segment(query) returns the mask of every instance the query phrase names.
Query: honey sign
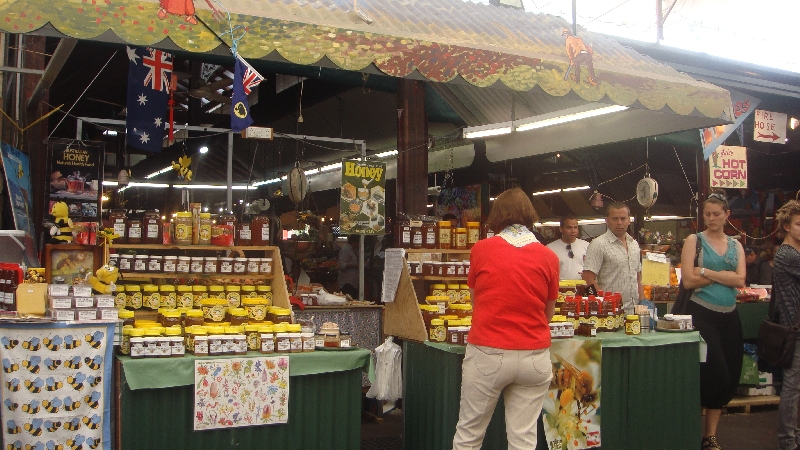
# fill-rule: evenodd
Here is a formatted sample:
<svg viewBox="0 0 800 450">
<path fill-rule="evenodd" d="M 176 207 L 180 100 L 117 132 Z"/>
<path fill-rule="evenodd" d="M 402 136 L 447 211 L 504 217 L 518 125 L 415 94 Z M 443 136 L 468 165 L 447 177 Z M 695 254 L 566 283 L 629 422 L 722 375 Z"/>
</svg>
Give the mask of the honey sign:
<svg viewBox="0 0 800 450">
<path fill-rule="evenodd" d="M 746 151 L 746 147 L 734 146 L 724 146 L 720 145 L 712 154 L 708 161 L 709 165 L 710 186 L 720 188 L 747 188 L 747 182 L 748 168 Z"/>
<path fill-rule="evenodd" d="M 385 233 L 385 178 L 386 164 L 381 162 L 346 160 L 342 163 L 342 175 L 340 199 L 340 234 L 357 234 L 376 235 Z"/>
</svg>

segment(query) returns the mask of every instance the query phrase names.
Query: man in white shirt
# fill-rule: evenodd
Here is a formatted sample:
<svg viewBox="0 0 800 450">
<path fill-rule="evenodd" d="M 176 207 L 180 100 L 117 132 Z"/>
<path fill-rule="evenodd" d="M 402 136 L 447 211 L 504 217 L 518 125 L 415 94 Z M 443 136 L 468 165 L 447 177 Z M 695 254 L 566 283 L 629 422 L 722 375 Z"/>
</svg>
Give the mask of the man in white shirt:
<svg viewBox="0 0 800 450">
<path fill-rule="evenodd" d="M 579 231 L 578 222 L 575 216 L 570 214 L 562 217 L 559 229 L 561 233 L 561 238 L 546 245 L 558 256 L 560 269 L 560 280 L 580 280 L 583 272 L 585 255 L 589 244 L 586 240 L 578 239 Z"/>
<path fill-rule="evenodd" d="M 630 222 L 630 210 L 624 203 L 616 202 L 608 206 L 606 221 L 608 231 L 594 239 L 588 247 L 584 264 L 583 278 L 589 287 L 594 285 L 596 289 L 621 293 L 626 314 L 633 314 L 634 307 L 640 299 L 644 298 L 641 277 L 642 266 L 639 245 L 627 232 Z"/>
</svg>

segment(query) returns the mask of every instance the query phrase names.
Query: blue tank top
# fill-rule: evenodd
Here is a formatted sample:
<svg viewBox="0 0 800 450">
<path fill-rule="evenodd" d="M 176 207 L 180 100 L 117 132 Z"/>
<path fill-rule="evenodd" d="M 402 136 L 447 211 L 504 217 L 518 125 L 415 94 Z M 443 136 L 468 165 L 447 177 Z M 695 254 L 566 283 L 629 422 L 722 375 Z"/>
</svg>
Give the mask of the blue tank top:
<svg viewBox="0 0 800 450">
<path fill-rule="evenodd" d="M 702 305 L 715 311 L 726 312 L 732 311 L 735 307 L 736 301 L 736 289 L 719 283 L 712 283 L 711 285 L 696 289 L 693 295 L 693 300 Z M 708 242 L 705 238 L 704 232 L 696 234 L 701 241 L 702 246 L 701 267 L 716 271 L 736 271 L 738 264 L 738 252 L 736 241 L 730 237 L 727 238 L 727 247 L 724 255 L 719 255 Z"/>
</svg>

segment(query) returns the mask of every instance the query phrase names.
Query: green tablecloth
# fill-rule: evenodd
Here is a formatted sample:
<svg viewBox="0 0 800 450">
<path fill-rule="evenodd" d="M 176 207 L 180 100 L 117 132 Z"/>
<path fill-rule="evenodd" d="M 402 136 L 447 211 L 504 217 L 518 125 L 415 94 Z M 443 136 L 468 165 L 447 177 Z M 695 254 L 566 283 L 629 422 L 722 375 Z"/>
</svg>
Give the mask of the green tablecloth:
<svg viewBox="0 0 800 450">
<path fill-rule="evenodd" d="M 702 340 L 697 332 L 679 333 L 654 332 L 636 336 L 619 333 L 599 333 L 603 346 L 602 365 L 601 438 L 603 450 L 643 450 L 696 448 L 701 438 L 699 390 L 699 366 Z M 452 439 L 457 421 L 460 397 L 461 369 L 465 347 L 434 343 L 405 342 L 404 347 L 404 369 L 405 449 L 445 450 L 452 448 Z M 502 405 L 498 405 L 487 431 L 484 448 L 507 449 Z M 547 449 L 546 443 L 540 434 L 538 450 Z"/>
<path fill-rule="evenodd" d="M 189 354 L 179 358 L 154 358 L 134 359 L 124 356 L 119 356 L 128 386 L 130 390 L 145 389 L 154 389 L 190 385 L 194 384 L 194 360 L 199 359 L 241 358 L 265 356 L 257 352 L 250 352 L 245 356 L 230 355 L 206 357 L 197 357 Z M 347 351 L 319 351 L 304 353 L 288 354 L 290 361 L 290 377 L 360 369 L 370 375 L 370 381 L 374 381 L 374 366 L 371 360 L 371 352 L 365 349 L 355 348 Z"/>
<path fill-rule="evenodd" d="M 749 303 L 741 303 L 737 304 L 742 325 L 743 337 L 745 339 L 757 339 L 760 325 L 768 317 L 769 302 L 753 302 Z"/>
</svg>

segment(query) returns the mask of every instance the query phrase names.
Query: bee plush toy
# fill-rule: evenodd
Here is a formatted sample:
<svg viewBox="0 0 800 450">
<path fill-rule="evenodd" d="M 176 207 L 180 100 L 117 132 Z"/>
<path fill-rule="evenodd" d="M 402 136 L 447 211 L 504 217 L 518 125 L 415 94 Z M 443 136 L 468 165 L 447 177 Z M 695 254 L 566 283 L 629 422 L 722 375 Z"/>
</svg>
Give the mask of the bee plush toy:
<svg viewBox="0 0 800 450">
<path fill-rule="evenodd" d="M 50 214 L 53 216 L 54 224 L 50 229 L 50 243 L 71 243 L 73 239 L 72 232 L 73 222 L 68 216 L 68 205 L 64 202 L 56 202 L 51 209 Z"/>
<path fill-rule="evenodd" d="M 105 264 L 96 271 L 96 274 L 89 273 L 86 278 L 87 283 L 93 288 L 93 290 L 101 294 L 110 294 L 116 290 L 116 286 L 115 284 L 119 277 L 119 271 L 116 266 Z"/>
</svg>

